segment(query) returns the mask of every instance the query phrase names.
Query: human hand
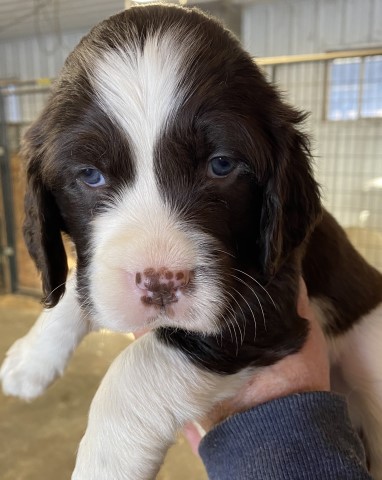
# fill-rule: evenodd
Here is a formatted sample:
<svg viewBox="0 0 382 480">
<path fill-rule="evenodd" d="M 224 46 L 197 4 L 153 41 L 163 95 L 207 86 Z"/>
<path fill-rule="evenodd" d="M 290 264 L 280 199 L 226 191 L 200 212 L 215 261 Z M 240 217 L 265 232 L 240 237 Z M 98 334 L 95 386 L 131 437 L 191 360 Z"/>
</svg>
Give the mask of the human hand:
<svg viewBox="0 0 382 480">
<path fill-rule="evenodd" d="M 256 370 L 253 376 L 238 392 L 233 398 L 218 404 L 201 423 L 202 428 L 206 431 L 210 430 L 214 426 L 235 413 L 246 411 L 263 403 L 296 393 L 312 391 L 330 391 L 330 377 L 328 351 L 327 343 L 308 298 L 305 282 L 300 278 L 299 296 L 297 308 L 300 316 L 307 319 L 310 325 L 310 331 L 306 342 L 300 351 L 284 358 L 277 363 L 273 365 Z M 201 434 L 194 425 L 190 424 L 185 427 L 184 432 L 195 454 L 196 453 L 201 439 Z"/>
</svg>

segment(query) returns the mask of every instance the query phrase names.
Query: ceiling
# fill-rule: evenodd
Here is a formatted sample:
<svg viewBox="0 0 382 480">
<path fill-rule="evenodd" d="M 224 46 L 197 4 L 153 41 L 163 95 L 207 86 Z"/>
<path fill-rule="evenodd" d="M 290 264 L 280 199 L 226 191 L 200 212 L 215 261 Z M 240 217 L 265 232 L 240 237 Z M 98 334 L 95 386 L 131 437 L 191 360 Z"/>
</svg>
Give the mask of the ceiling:
<svg viewBox="0 0 382 480">
<path fill-rule="evenodd" d="M 0 0 L 0 39 L 12 38 L 37 34 L 64 31 L 68 30 L 72 31 L 81 29 L 95 24 L 104 18 L 123 9 L 123 0 L 7 0 Z"/>
<path fill-rule="evenodd" d="M 77 31 L 87 29 L 107 17 L 124 9 L 125 5 L 125 0 L 0 0 L 0 40 L 54 32 L 58 34 L 63 31 Z M 229 27 L 238 33 L 238 7 L 233 5 L 233 0 L 186 0 L 188 5 L 197 5 L 213 14 L 221 17 Z M 131 0 L 126 0 L 127 4 L 135 3 Z M 172 0 L 173 4 L 178 0 Z"/>
</svg>

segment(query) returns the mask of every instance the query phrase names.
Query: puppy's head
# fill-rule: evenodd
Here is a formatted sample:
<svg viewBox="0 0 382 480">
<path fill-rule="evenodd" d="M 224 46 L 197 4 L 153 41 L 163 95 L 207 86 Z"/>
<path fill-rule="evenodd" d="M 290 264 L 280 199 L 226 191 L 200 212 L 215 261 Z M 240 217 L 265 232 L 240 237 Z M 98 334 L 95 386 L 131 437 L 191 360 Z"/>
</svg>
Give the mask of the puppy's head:
<svg viewBox="0 0 382 480">
<path fill-rule="evenodd" d="M 296 249 L 310 232 L 320 212 L 318 189 L 312 177 L 307 140 L 298 127 L 304 116 L 284 103 L 237 41 L 217 23 L 196 11 L 173 7 L 149 6 L 133 8 L 105 21 L 91 31 L 68 58 L 45 109 L 26 135 L 24 147 L 29 183 L 26 205 L 25 235 L 30 252 L 41 272 L 48 306 L 56 305 L 63 293 L 67 270 L 60 232 L 67 232 L 77 249 L 78 292 L 83 305 L 91 309 L 101 326 L 124 332 L 148 326 L 167 326 L 216 334 L 228 323 L 234 324 L 261 310 L 257 300 L 268 301 L 263 287 L 271 284 L 276 274 L 293 260 Z"/>
</svg>

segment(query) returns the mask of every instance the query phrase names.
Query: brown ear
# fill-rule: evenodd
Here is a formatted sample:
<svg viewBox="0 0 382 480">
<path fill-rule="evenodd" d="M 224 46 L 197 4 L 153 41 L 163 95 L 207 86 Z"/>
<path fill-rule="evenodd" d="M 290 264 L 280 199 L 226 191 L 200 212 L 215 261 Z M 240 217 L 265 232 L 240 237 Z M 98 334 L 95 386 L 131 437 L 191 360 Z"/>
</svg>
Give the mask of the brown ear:
<svg viewBox="0 0 382 480">
<path fill-rule="evenodd" d="M 285 105 L 283 107 L 286 121 L 275 133 L 273 144 L 274 148 L 273 156 L 275 160 L 273 171 L 265 186 L 260 228 L 260 244 L 262 251 L 262 261 L 265 277 L 273 276 L 283 262 L 295 248 L 299 246 L 310 233 L 321 216 L 322 210 L 320 199 L 319 187 L 313 176 L 308 138 L 294 126 L 304 120 L 304 115 Z"/>
<path fill-rule="evenodd" d="M 22 153 L 27 163 L 27 188 L 24 201 L 25 217 L 23 228 L 24 237 L 28 250 L 38 269 L 41 273 L 45 306 L 52 307 L 56 305 L 65 291 L 65 283 L 68 271 L 66 255 L 61 234 L 63 227 L 63 222 L 54 198 L 51 192 L 42 179 L 41 168 L 43 159 L 40 151 L 35 141 L 35 127 L 31 127 L 25 138 Z"/>
</svg>

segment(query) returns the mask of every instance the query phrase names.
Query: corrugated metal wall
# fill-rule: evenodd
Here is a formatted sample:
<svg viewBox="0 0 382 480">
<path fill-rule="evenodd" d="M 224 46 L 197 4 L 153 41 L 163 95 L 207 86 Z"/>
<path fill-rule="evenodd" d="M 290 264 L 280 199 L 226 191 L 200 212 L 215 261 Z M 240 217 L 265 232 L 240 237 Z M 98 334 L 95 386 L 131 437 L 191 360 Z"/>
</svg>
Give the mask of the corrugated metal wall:
<svg viewBox="0 0 382 480">
<path fill-rule="evenodd" d="M 65 59 L 69 53 L 75 46 L 87 31 L 80 31 L 78 32 L 64 33 L 60 39 L 54 34 L 43 35 L 39 37 L 35 36 L 18 39 L 12 39 L 0 42 L 0 80 L 12 79 L 21 80 L 28 80 L 41 77 L 55 77 L 63 65 Z"/>
<path fill-rule="evenodd" d="M 326 66 L 324 62 L 309 62 L 296 65 L 287 65 L 277 66 L 275 73 L 275 81 L 284 88 L 291 103 L 311 112 L 307 125 L 307 131 L 312 132 L 315 160 L 316 176 L 321 184 L 324 204 L 348 231 L 350 237 L 370 262 L 382 270 L 382 188 L 370 188 L 372 181 L 382 177 L 382 118 L 350 121 L 329 121 L 324 118 L 326 99 Z"/>
<path fill-rule="evenodd" d="M 248 51 L 255 56 L 271 56 L 313 53 L 382 44 L 382 0 L 374 0 L 258 0 L 255 5 L 243 8 L 242 39 L 244 44 Z"/>
<path fill-rule="evenodd" d="M 33 35 L 38 36 L 54 31 L 59 38 L 62 32 L 86 30 L 109 16 L 118 12 L 124 9 L 125 4 L 132 3 L 132 0 L 21 0 L 14 1 L 9 0 L 0 0 L 0 41 L 10 38 L 19 38 Z"/>
<path fill-rule="evenodd" d="M 353 241 L 371 263 L 382 270 L 382 188 L 370 188 L 370 183 L 382 178 L 382 118 L 367 118 L 343 121 L 330 121 L 325 118 L 325 110 L 327 106 L 328 78 L 328 62 L 306 62 L 298 64 L 286 64 L 275 67 L 272 78 L 286 94 L 286 98 L 293 104 L 311 113 L 307 125 L 307 130 L 312 133 L 317 178 L 322 186 L 324 204 L 347 230 Z M 333 50 L 343 50 L 382 46 L 382 0 L 286 0 L 282 1 L 270 1 L 245 8 L 243 16 L 243 41 L 249 51 L 259 57 L 323 52 Z M 379 87 L 379 96 L 382 95 L 382 87 Z M 382 77 L 378 84 L 382 85 Z"/>
</svg>

